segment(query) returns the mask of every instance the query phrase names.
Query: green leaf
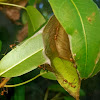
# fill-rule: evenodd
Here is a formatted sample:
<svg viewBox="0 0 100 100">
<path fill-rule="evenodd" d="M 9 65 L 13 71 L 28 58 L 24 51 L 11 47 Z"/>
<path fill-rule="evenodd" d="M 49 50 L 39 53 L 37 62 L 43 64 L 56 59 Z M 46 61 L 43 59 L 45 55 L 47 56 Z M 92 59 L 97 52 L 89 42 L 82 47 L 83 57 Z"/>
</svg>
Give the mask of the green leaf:
<svg viewBox="0 0 100 100">
<path fill-rule="evenodd" d="M 44 18 L 38 10 L 32 6 L 27 6 L 26 9 L 28 16 L 28 24 L 29 34 L 28 35 L 29 37 L 32 36 L 34 32 L 35 32 L 45 23 L 45 19 Z"/>
<path fill-rule="evenodd" d="M 30 0 L 27 2 L 31 5 L 33 5 L 35 2 L 35 0 Z"/>
<path fill-rule="evenodd" d="M 28 18 L 27 13 L 25 10 L 22 14 L 22 18 L 21 16 L 22 20 L 23 25 L 24 24 L 27 24 L 28 20 L 27 16 Z"/>
<path fill-rule="evenodd" d="M 51 80 L 56 80 L 56 77 L 54 73 L 49 71 L 45 74 L 41 76 L 43 77 Z M 46 71 L 42 69 L 40 72 L 41 73 L 45 72 Z"/>
<path fill-rule="evenodd" d="M 50 3 L 55 15 L 61 24 L 64 28 L 67 33 L 68 35 L 69 33 L 70 41 L 71 51 L 74 59 L 75 59 L 78 69 L 81 78 L 86 78 L 90 77 L 94 69 L 95 70 L 96 70 L 95 73 L 99 72 L 95 69 L 98 67 L 95 67 L 97 63 L 96 60 L 98 57 L 99 52 L 100 54 L 99 48 L 100 50 L 100 14 L 99 9 L 96 5 L 92 0 L 62 0 L 64 1 L 58 0 L 49 0 Z M 100 60 L 100 57 L 99 58 Z"/>
<path fill-rule="evenodd" d="M 55 59 L 54 57 L 52 64 L 56 70 L 55 71 L 56 76 L 59 83 L 64 89 L 70 93 L 73 97 L 77 99 L 79 96 L 80 82 L 77 72 L 73 64 L 70 62 L 66 60 L 58 58 L 57 56 Z"/>
<path fill-rule="evenodd" d="M 45 53 L 50 60 L 51 61 L 51 65 L 53 69 L 56 76 L 57 80 L 64 89 L 69 92 L 72 96 L 78 100 L 79 96 L 80 82 L 80 81 L 76 68 L 74 66 L 75 64 L 72 58 L 71 52 L 70 49 L 68 36 L 63 28 L 59 22 L 56 18 L 55 16 L 52 16 L 48 23 L 44 29 L 43 33 L 43 37 L 45 49 Z M 69 60 L 72 59 L 72 62 Z"/>
<path fill-rule="evenodd" d="M 42 36 L 43 35 L 40 34 L 36 35 L 23 42 L 23 43 L 15 47 L 14 49 L 1 59 L 0 64 L 0 76 L 5 77 L 12 77 L 19 76 L 28 72 L 37 68 L 37 66 L 42 64 L 46 62 L 46 59 L 43 53 L 43 43 Z"/>
<path fill-rule="evenodd" d="M 2 43 L 0 39 L 0 50 L 1 52 Z"/>
</svg>

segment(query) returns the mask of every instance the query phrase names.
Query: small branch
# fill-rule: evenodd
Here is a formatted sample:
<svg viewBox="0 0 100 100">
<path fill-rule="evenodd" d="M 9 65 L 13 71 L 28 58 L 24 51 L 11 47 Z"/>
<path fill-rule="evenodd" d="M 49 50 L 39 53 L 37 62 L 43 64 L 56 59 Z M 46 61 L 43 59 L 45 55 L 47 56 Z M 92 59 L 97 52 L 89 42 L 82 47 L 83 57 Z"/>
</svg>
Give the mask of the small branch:
<svg viewBox="0 0 100 100">
<path fill-rule="evenodd" d="M 21 8 L 25 10 L 26 10 L 26 8 L 22 6 L 14 4 L 7 3 L 1 2 L 0 1 L 0 5 L 4 5 L 16 7 Z"/>
<path fill-rule="evenodd" d="M 48 73 L 46 72 L 42 73 L 41 73 L 31 79 L 21 83 L 13 85 L 4 85 L 4 87 L 15 87 L 23 85 L 28 83 L 34 80 L 40 76 L 43 76 L 41 75 Z"/>
<path fill-rule="evenodd" d="M 4 87 L 4 85 L 11 79 L 9 78 L 5 78 L 0 84 L 0 88 Z"/>
</svg>

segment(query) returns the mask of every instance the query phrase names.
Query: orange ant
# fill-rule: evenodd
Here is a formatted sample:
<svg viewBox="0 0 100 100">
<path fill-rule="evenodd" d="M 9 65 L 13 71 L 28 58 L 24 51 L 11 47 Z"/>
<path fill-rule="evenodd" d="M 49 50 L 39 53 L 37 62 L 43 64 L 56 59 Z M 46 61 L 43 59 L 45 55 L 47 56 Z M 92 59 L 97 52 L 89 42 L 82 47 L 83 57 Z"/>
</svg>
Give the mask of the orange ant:
<svg viewBox="0 0 100 100">
<path fill-rule="evenodd" d="M 69 60 L 73 63 L 75 63 L 74 59 L 76 55 L 77 54 L 73 54 L 73 58 L 72 55 Z"/>
<path fill-rule="evenodd" d="M 38 67 L 41 69 L 46 70 L 45 65 L 39 65 Z"/>
<path fill-rule="evenodd" d="M 70 61 L 73 62 L 73 58 L 70 58 Z"/>
<path fill-rule="evenodd" d="M 73 64 L 74 62 L 74 67 L 77 68 L 77 67 L 74 60 L 72 59 L 74 58 L 70 58 L 70 60 Z"/>
<path fill-rule="evenodd" d="M 8 46 L 11 48 L 11 49 L 17 45 L 15 43 Z"/>
<path fill-rule="evenodd" d="M 14 44 L 9 45 L 9 46 L 12 50 L 16 45 L 15 42 Z M 19 41 L 15 41 L 18 42 L 19 44 Z"/>
<path fill-rule="evenodd" d="M 1 93 L 0 94 L 3 95 L 6 93 L 8 93 L 8 88 L 4 88 L 4 86 L 1 90 Z"/>
<path fill-rule="evenodd" d="M 57 26 L 56 30 L 56 34 L 54 35 L 54 39 L 57 40 L 57 39 L 59 28 Z"/>
<path fill-rule="evenodd" d="M 42 65 L 37 66 L 39 67 L 39 68 L 47 71 L 54 72 L 54 69 L 48 64 L 46 63 Z"/>
<path fill-rule="evenodd" d="M 62 80 L 65 82 L 63 83 L 68 83 L 68 81 L 66 80 Z"/>
<path fill-rule="evenodd" d="M 63 79 L 64 83 L 68 83 L 71 87 L 75 88 L 77 86 L 73 85 L 71 85 L 73 84 L 67 81 L 68 80 L 64 80 Z"/>
<path fill-rule="evenodd" d="M 4 85 L 8 82 L 10 78 L 2 78 L 1 81 L 0 85 L 1 91 L 0 95 L 1 94 L 2 95 L 4 95 L 4 93 L 8 93 L 8 88 L 5 88 Z"/>
<path fill-rule="evenodd" d="M 69 82 L 69 85 L 74 88 L 77 87 L 75 85 L 71 85 L 73 84 Z"/>
<path fill-rule="evenodd" d="M 54 35 L 54 39 L 57 40 L 57 35 Z"/>
</svg>

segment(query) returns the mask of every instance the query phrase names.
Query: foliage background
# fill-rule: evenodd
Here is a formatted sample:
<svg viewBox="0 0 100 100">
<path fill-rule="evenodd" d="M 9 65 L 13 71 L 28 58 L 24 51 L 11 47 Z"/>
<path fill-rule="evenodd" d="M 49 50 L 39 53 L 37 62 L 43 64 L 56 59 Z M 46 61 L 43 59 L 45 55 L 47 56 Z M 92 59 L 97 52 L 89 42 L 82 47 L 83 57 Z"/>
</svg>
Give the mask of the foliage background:
<svg viewBox="0 0 100 100">
<path fill-rule="evenodd" d="M 65 90 L 60 87 L 61 86 L 56 84 L 59 84 L 55 81 L 53 81 L 40 77 L 35 80 L 25 85 L 13 88 L 9 88 L 8 90 L 8 94 L 6 94 L 2 96 L 0 96 L 0 100 L 74 100 Z M 2 49 L 0 53 L 0 59 L 4 56 L 1 54 L 4 54 L 10 51 L 12 49 L 8 47 L 10 46 L 8 45 L 13 44 L 16 42 L 16 37 L 19 32 L 19 30 L 21 30 L 23 26 L 21 25 L 16 24 L 7 17 L 4 13 L 0 11 L 0 39 L 2 42 Z M 86 79 L 88 80 L 83 80 L 82 82 L 80 94 L 81 95 L 80 100 L 99 100 L 100 96 L 100 73 L 97 74 L 97 75 L 92 78 Z M 42 14 L 45 18 L 47 21 L 53 13 L 48 1 L 49 0 L 29 0 L 28 4 L 32 5 L 36 6 L 36 7 Z M 14 84 L 22 82 L 31 78 L 38 74 L 39 74 L 40 69 L 36 69 L 36 70 L 30 72 L 26 74 L 19 77 L 12 78 L 8 83 L 9 84 Z M 18 21 L 22 23 L 23 11 L 22 9 L 20 12 L 21 16 L 19 20 Z M 94 1 L 98 6 L 100 9 L 100 0 L 94 0 Z M 48 96 L 48 99 L 46 99 L 46 96 Z"/>
</svg>

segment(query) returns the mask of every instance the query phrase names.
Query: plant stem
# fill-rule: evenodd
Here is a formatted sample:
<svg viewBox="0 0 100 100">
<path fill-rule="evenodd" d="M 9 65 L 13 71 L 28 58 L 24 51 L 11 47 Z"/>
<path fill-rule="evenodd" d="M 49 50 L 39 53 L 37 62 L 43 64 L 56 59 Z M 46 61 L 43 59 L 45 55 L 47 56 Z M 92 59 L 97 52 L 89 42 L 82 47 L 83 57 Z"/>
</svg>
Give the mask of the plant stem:
<svg viewBox="0 0 100 100">
<path fill-rule="evenodd" d="M 56 100 L 54 99 L 60 98 L 61 93 L 59 93 L 55 95 L 51 100 Z M 62 99 L 61 98 L 61 100 L 62 100 Z"/>
<path fill-rule="evenodd" d="M 4 87 L 4 85 L 11 79 L 9 78 L 5 78 L 0 84 L 0 88 Z"/>
<path fill-rule="evenodd" d="M 47 88 L 44 99 L 45 100 L 49 99 L 48 98 L 48 94 L 49 90 Z"/>
<path fill-rule="evenodd" d="M 31 79 L 21 83 L 13 85 L 4 85 L 4 87 L 15 87 L 23 85 L 28 83 L 32 81 L 40 76 L 43 76 L 41 75 L 48 73 L 46 72 L 42 73 L 41 73 Z"/>
<path fill-rule="evenodd" d="M 0 1 L 0 5 L 3 5 L 12 6 L 24 9 L 25 10 L 27 9 L 23 6 L 18 5 L 14 4 L 7 3 L 1 2 Z"/>
</svg>

